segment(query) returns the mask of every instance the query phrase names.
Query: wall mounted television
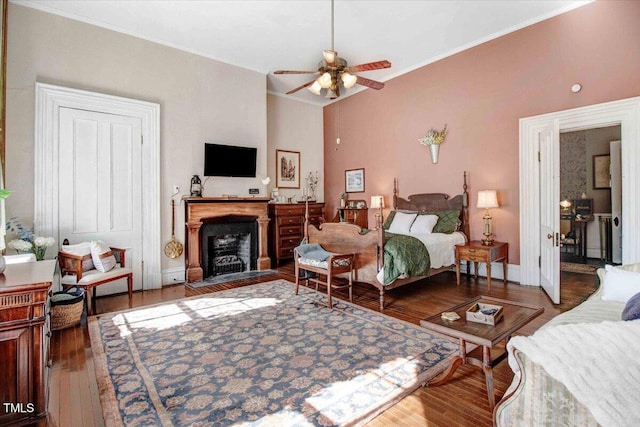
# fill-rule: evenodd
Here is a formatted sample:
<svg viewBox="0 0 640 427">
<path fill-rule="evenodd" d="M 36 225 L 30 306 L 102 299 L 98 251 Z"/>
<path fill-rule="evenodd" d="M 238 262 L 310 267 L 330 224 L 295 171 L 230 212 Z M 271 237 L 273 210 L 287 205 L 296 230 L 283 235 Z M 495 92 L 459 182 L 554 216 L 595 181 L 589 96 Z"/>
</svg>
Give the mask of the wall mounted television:
<svg viewBox="0 0 640 427">
<path fill-rule="evenodd" d="M 233 177 L 256 177 L 256 170 L 257 148 L 205 143 L 204 156 L 204 176 Z"/>
</svg>

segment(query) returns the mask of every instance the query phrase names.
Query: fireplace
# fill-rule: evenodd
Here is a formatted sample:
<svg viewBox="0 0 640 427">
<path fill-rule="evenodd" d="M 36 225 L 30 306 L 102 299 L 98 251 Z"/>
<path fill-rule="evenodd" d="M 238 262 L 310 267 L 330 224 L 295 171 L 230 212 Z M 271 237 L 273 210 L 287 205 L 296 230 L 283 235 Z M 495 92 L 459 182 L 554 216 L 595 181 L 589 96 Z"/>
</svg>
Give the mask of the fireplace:
<svg viewBox="0 0 640 427">
<path fill-rule="evenodd" d="M 258 229 L 256 217 L 250 216 L 229 215 L 204 220 L 200 232 L 202 252 L 201 261 L 204 277 L 208 277 L 244 271 L 255 270 L 257 266 L 258 244 Z"/>
<path fill-rule="evenodd" d="M 267 198 L 244 198 L 184 197 L 186 227 L 185 258 L 187 282 L 201 281 L 204 277 L 239 270 L 264 270 L 270 268 L 271 262 L 267 252 L 267 227 L 269 222 Z M 223 246 L 231 246 L 220 253 L 215 252 Z M 218 265 L 214 267 L 216 257 L 218 257 Z M 231 254 L 226 252 L 233 250 Z"/>
</svg>

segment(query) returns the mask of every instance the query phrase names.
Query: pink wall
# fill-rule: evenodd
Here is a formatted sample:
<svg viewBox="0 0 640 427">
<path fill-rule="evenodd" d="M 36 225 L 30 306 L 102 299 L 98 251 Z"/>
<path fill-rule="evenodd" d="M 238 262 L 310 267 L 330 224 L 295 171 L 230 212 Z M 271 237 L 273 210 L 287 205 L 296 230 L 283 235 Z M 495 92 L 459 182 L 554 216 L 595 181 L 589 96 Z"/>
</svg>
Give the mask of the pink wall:
<svg viewBox="0 0 640 427">
<path fill-rule="evenodd" d="M 382 91 L 367 90 L 325 108 L 324 115 L 325 155 L 325 200 L 327 204 L 327 217 L 333 217 L 340 193 L 344 191 L 344 173 L 346 169 L 365 168 L 365 193 L 350 194 L 351 198 L 369 199 L 373 194 L 383 194 L 387 205 L 391 204 L 393 179 L 398 178 L 400 196 L 423 192 L 444 192 L 452 195 L 461 193 L 463 171 L 467 171 L 470 196 L 471 238 L 482 238 L 482 210 L 475 208 L 478 190 L 497 189 L 501 207 L 492 211 L 495 239 L 510 242 L 510 263 L 519 265 L 519 119 L 531 116 L 640 95 L 640 2 L 624 1 L 599 1 L 494 40 L 434 63 L 387 82 Z M 433 127 L 441 129 L 446 122 L 449 129 L 447 139 L 441 147 L 439 163 L 432 165 L 427 147 L 420 145 L 417 140 Z M 339 113 L 340 146 L 336 145 L 336 109 Z M 584 87 L 579 94 L 571 93 L 570 88 L 577 81 Z M 375 79 L 375 72 L 366 75 Z M 372 212 L 368 223 L 374 221 Z"/>
</svg>

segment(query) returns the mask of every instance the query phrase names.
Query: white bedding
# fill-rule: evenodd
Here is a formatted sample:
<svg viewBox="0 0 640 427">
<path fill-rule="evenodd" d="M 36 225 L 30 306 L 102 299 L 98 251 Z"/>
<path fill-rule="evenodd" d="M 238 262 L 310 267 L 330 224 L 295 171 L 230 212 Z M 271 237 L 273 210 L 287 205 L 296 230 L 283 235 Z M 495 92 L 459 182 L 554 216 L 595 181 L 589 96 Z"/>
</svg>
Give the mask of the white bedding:
<svg viewBox="0 0 640 427">
<path fill-rule="evenodd" d="M 430 233 L 426 234 L 408 233 L 395 233 L 413 237 L 419 240 L 425 245 L 430 257 L 431 268 L 434 269 L 455 264 L 455 245 L 466 243 L 466 236 L 461 232 L 454 232 L 449 234 L 441 233 Z M 384 266 L 376 276 L 379 282 L 383 284 L 384 272 Z"/>
</svg>

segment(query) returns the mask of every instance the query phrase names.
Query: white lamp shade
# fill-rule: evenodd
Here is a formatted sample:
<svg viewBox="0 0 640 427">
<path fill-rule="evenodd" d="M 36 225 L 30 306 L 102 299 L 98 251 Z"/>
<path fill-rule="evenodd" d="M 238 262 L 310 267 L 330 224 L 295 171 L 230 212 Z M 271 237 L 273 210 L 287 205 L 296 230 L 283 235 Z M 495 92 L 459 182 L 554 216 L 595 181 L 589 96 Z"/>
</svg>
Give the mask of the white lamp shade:
<svg viewBox="0 0 640 427">
<path fill-rule="evenodd" d="M 341 78 L 343 82 L 344 87 L 348 89 L 352 88 L 356 83 L 357 81 L 357 76 L 351 74 L 346 71 L 342 73 Z"/>
<path fill-rule="evenodd" d="M 332 81 L 331 73 L 325 72 L 317 79 L 317 81 L 321 87 L 326 89 L 331 87 Z"/>
<path fill-rule="evenodd" d="M 497 199 L 497 190 L 483 190 L 478 192 L 478 198 L 477 207 L 486 209 L 499 207 Z"/>
<path fill-rule="evenodd" d="M 374 195 L 376 196 L 371 196 L 371 208 L 377 209 L 386 207 L 384 205 L 384 197 L 380 195 Z"/>
<path fill-rule="evenodd" d="M 560 206 L 565 209 L 571 208 L 572 204 L 569 200 L 565 199 L 560 202 Z"/>
<path fill-rule="evenodd" d="M 332 64 L 335 62 L 337 55 L 338 55 L 336 51 L 330 50 L 324 50 L 323 52 L 323 56 L 325 60 L 328 64 Z"/>
<path fill-rule="evenodd" d="M 322 87 L 320 85 L 317 80 L 307 89 L 311 92 L 317 95 L 320 95 Z"/>
</svg>

